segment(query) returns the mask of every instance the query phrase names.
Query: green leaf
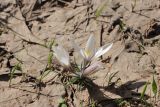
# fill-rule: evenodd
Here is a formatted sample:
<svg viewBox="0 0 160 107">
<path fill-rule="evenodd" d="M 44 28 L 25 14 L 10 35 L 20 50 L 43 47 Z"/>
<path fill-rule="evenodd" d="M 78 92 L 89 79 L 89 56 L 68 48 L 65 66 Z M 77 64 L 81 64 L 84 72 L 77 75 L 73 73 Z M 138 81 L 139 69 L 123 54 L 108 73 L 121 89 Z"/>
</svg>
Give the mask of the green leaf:
<svg viewBox="0 0 160 107">
<path fill-rule="evenodd" d="M 154 94 L 155 97 L 157 94 L 157 85 L 153 74 L 152 86 L 152 91 Z"/>
<path fill-rule="evenodd" d="M 19 63 L 15 66 L 16 68 L 16 70 L 22 71 L 21 65 Z"/>
<path fill-rule="evenodd" d="M 65 99 L 61 98 L 63 99 L 60 99 L 58 107 L 68 107 L 66 103 Z"/>
<path fill-rule="evenodd" d="M 95 13 L 95 16 L 98 17 L 100 16 L 102 12 L 105 8 L 107 4 L 107 2 L 103 2 L 97 9 Z"/>
<path fill-rule="evenodd" d="M 52 70 L 48 70 L 44 72 L 41 76 L 40 80 L 41 80 L 47 76 L 51 71 Z"/>
<path fill-rule="evenodd" d="M 55 40 L 52 40 L 49 45 L 49 48 L 52 49 L 53 44 L 54 46 Z"/>
<path fill-rule="evenodd" d="M 45 42 L 44 46 L 49 49 L 52 50 L 52 46 L 55 45 L 55 40 L 53 39 L 50 41 Z"/>
<path fill-rule="evenodd" d="M 76 84 L 74 83 L 78 82 L 79 78 L 77 77 L 72 78 L 69 82 L 68 85 L 72 84 Z"/>
<path fill-rule="evenodd" d="M 146 82 L 146 83 L 141 94 L 140 99 L 140 100 L 144 99 L 144 95 L 145 95 L 148 84 L 148 82 Z"/>
<path fill-rule="evenodd" d="M 119 73 L 117 72 L 113 73 L 109 76 L 109 78 L 108 84 L 110 85 L 112 82 L 111 82 L 114 77 Z"/>
<path fill-rule="evenodd" d="M 92 100 L 91 103 L 91 107 L 96 107 L 96 104 L 94 100 Z"/>
<path fill-rule="evenodd" d="M 120 27 L 120 31 L 125 31 L 125 27 L 126 25 L 121 19 L 120 21 L 120 25 L 119 23 Z"/>
<path fill-rule="evenodd" d="M 61 107 L 67 107 L 67 105 L 63 103 L 62 105 L 61 103 Z"/>
<path fill-rule="evenodd" d="M 50 66 L 52 64 L 53 54 L 51 51 L 48 56 L 48 65 Z"/>
<path fill-rule="evenodd" d="M 9 85 L 11 85 L 11 81 L 12 81 L 14 74 L 16 70 L 22 71 L 22 69 L 20 63 L 19 63 L 15 65 L 12 69 L 10 73 L 10 76 Z"/>
</svg>

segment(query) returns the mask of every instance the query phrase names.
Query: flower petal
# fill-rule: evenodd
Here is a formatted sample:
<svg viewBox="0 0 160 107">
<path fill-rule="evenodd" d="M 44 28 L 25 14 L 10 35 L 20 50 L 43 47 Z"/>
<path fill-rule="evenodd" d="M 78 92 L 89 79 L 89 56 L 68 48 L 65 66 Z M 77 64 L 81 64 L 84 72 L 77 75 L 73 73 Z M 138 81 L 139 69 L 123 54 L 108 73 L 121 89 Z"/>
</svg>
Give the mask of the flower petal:
<svg viewBox="0 0 160 107">
<path fill-rule="evenodd" d="M 53 48 L 55 57 L 57 58 L 59 62 L 63 65 L 68 66 L 70 65 L 69 59 L 69 55 L 67 51 L 61 46 L 57 46 Z"/>
<path fill-rule="evenodd" d="M 82 48 L 80 51 L 81 56 L 82 56 L 85 60 L 87 56 L 86 55 L 84 50 Z"/>
<path fill-rule="evenodd" d="M 86 58 L 84 51 L 84 50 L 79 47 L 74 41 L 75 40 L 71 40 L 71 42 L 73 46 L 74 49 L 76 49 L 74 50 L 78 52 L 79 56 L 80 57 L 84 59 Z"/>
<path fill-rule="evenodd" d="M 103 68 L 102 63 L 99 61 L 96 62 L 92 64 L 87 68 L 85 69 L 82 75 L 86 76 L 94 73 Z"/>
<path fill-rule="evenodd" d="M 93 56 L 95 53 L 95 39 L 93 35 L 91 35 L 88 40 L 85 48 L 85 53 L 88 58 L 90 57 L 94 57 Z"/>
<path fill-rule="evenodd" d="M 113 45 L 113 43 L 108 46 L 108 44 L 101 47 L 100 48 L 96 53 L 94 57 L 97 58 L 109 51 Z"/>
</svg>

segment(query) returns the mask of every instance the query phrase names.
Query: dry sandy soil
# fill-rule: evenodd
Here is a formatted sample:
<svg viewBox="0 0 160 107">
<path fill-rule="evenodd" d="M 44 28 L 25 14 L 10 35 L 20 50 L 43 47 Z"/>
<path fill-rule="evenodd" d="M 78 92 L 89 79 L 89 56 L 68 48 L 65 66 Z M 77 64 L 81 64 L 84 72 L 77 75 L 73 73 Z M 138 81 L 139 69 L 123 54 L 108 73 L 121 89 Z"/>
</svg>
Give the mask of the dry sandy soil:
<svg viewBox="0 0 160 107">
<path fill-rule="evenodd" d="M 143 107 L 152 106 L 139 100 L 141 93 L 146 82 L 152 82 L 153 73 L 159 88 L 160 56 L 160 0 L 0 0 L 0 78 L 0 107 L 81 107 L 116 107 L 120 106 L 125 107 Z M 60 72 L 60 70 L 55 69 L 51 72 L 39 83 L 37 79 L 43 72 L 47 66 L 48 56 L 50 52 L 49 45 L 53 40 L 54 43 L 63 45 L 70 53 L 71 57 L 74 52 L 73 48 L 70 43 L 71 38 L 75 40 L 77 44 L 81 45 L 81 47 L 84 47 L 88 38 L 91 33 L 95 35 L 97 44 L 98 47 L 108 43 L 114 43 L 112 49 L 106 54 L 105 54 L 101 60 L 105 68 L 88 77 L 91 79 L 95 78 L 92 82 L 92 88 L 85 88 L 79 92 L 75 86 L 66 88 L 61 82 L 55 71 Z M 159 107 L 159 99 L 153 99 L 153 93 L 151 89 L 151 85 L 149 84 L 145 93 L 146 101 L 154 106 Z M 19 62 L 22 70 L 16 70 L 10 83 L 10 73 Z M 109 79 L 114 73 L 115 75 L 112 80 L 108 83 Z M 53 59 L 53 66 L 55 63 Z"/>
</svg>

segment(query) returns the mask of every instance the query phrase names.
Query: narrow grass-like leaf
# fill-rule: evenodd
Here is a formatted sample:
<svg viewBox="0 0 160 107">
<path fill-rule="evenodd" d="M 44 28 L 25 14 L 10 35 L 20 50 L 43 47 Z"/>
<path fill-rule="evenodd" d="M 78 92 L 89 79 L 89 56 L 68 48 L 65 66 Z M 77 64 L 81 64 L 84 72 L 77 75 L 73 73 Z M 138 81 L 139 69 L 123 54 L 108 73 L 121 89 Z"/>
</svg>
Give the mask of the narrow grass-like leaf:
<svg viewBox="0 0 160 107">
<path fill-rule="evenodd" d="M 104 3 L 100 5 L 97 9 L 95 13 L 95 16 L 98 17 L 99 17 L 105 8 L 107 4 L 107 2 L 102 2 Z"/>
<path fill-rule="evenodd" d="M 146 82 L 146 84 L 144 86 L 142 93 L 141 92 L 140 100 L 143 100 L 144 99 L 144 95 L 145 95 L 148 84 L 148 82 Z"/>
<path fill-rule="evenodd" d="M 52 70 L 48 70 L 44 72 L 41 76 L 40 81 L 48 75 L 51 71 Z"/>
<path fill-rule="evenodd" d="M 48 66 L 51 67 L 53 57 L 53 53 L 51 51 L 48 56 Z"/>
<path fill-rule="evenodd" d="M 49 49 L 52 49 L 53 44 L 54 46 L 55 40 L 52 40 L 49 45 Z"/>
<path fill-rule="evenodd" d="M 55 40 L 53 38 L 53 40 L 45 42 L 44 46 L 49 49 L 52 50 L 52 46 L 55 45 Z"/>
<path fill-rule="evenodd" d="M 39 77 L 38 78 L 39 82 L 40 81 L 48 75 L 51 71 L 50 69 L 51 67 L 53 57 L 53 53 L 51 51 L 48 56 L 48 64 L 45 69 L 41 76 Z"/>
<path fill-rule="evenodd" d="M 15 65 L 12 69 L 10 73 L 10 74 L 9 87 L 11 84 L 11 82 L 13 78 L 14 74 L 16 70 L 22 71 L 22 69 L 19 63 Z"/>
<path fill-rule="evenodd" d="M 114 101 L 118 106 L 119 107 L 126 107 L 126 105 L 130 102 L 128 102 L 122 98 L 118 99 L 115 99 Z"/>
<path fill-rule="evenodd" d="M 94 100 L 91 100 L 91 107 L 96 107 L 96 104 Z"/>
<path fill-rule="evenodd" d="M 80 78 L 76 77 L 72 78 L 68 83 L 69 84 L 67 85 L 74 84 L 80 80 Z"/>
<path fill-rule="evenodd" d="M 152 86 L 152 92 L 154 93 L 154 97 L 156 97 L 157 93 L 157 89 L 158 91 L 157 86 L 155 79 L 153 74 Z"/>
<path fill-rule="evenodd" d="M 121 19 L 120 21 L 120 25 L 119 23 L 120 27 L 120 31 L 125 31 L 125 27 L 126 25 Z"/>
<path fill-rule="evenodd" d="M 83 101 L 80 101 L 80 107 L 83 107 Z"/>
<path fill-rule="evenodd" d="M 116 73 L 112 73 L 109 77 L 108 84 L 110 85 L 112 80 L 118 73 L 119 72 L 114 72 Z"/>
</svg>

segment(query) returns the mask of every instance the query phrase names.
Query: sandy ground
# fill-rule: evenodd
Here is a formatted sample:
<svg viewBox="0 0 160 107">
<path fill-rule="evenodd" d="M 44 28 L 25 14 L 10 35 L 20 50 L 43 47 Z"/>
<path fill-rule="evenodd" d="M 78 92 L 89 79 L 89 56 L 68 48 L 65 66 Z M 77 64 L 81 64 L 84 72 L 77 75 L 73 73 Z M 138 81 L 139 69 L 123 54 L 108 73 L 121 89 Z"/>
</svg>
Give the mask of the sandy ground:
<svg viewBox="0 0 160 107">
<path fill-rule="evenodd" d="M 123 99 L 127 101 L 122 107 L 146 107 L 146 105 L 139 102 L 140 95 L 146 82 L 152 82 L 152 78 L 154 73 L 157 84 L 159 85 L 160 59 L 160 0 L 0 0 L 0 69 L 0 107 L 64 107 L 59 105 L 63 99 L 68 107 L 95 107 L 90 105 L 95 102 L 98 107 L 118 107 L 118 104 L 113 102 L 117 99 Z M 113 47 L 107 54 L 103 55 L 103 59 L 101 59 L 105 68 L 93 74 L 90 78 L 95 78 L 93 81 L 93 88 L 90 89 L 86 88 L 81 91 L 76 90 L 76 87 L 72 87 L 73 90 L 66 88 L 59 80 L 54 70 L 51 72 L 43 79 L 41 84 L 37 83 L 36 78 L 38 78 L 44 70 L 47 64 L 48 56 L 50 52 L 49 45 L 54 39 L 54 43 L 62 45 L 71 53 L 74 53 L 70 40 L 73 39 L 82 47 L 84 47 L 90 34 L 94 34 L 96 38 L 97 46 L 98 47 L 108 43 L 114 43 Z M 147 86 L 146 95 L 150 97 L 146 100 L 150 103 L 154 102 L 154 106 L 158 107 L 159 100 L 153 101 L 153 94 L 150 85 Z M 18 63 L 21 65 L 21 70 L 16 70 L 13 78 L 10 84 L 10 73 Z M 108 85 L 109 76 L 115 74 L 116 74 L 112 81 L 111 85 Z M 97 10 L 104 6 L 104 7 L 100 14 L 97 14 Z M 55 62 L 53 61 L 53 67 Z"/>
</svg>

